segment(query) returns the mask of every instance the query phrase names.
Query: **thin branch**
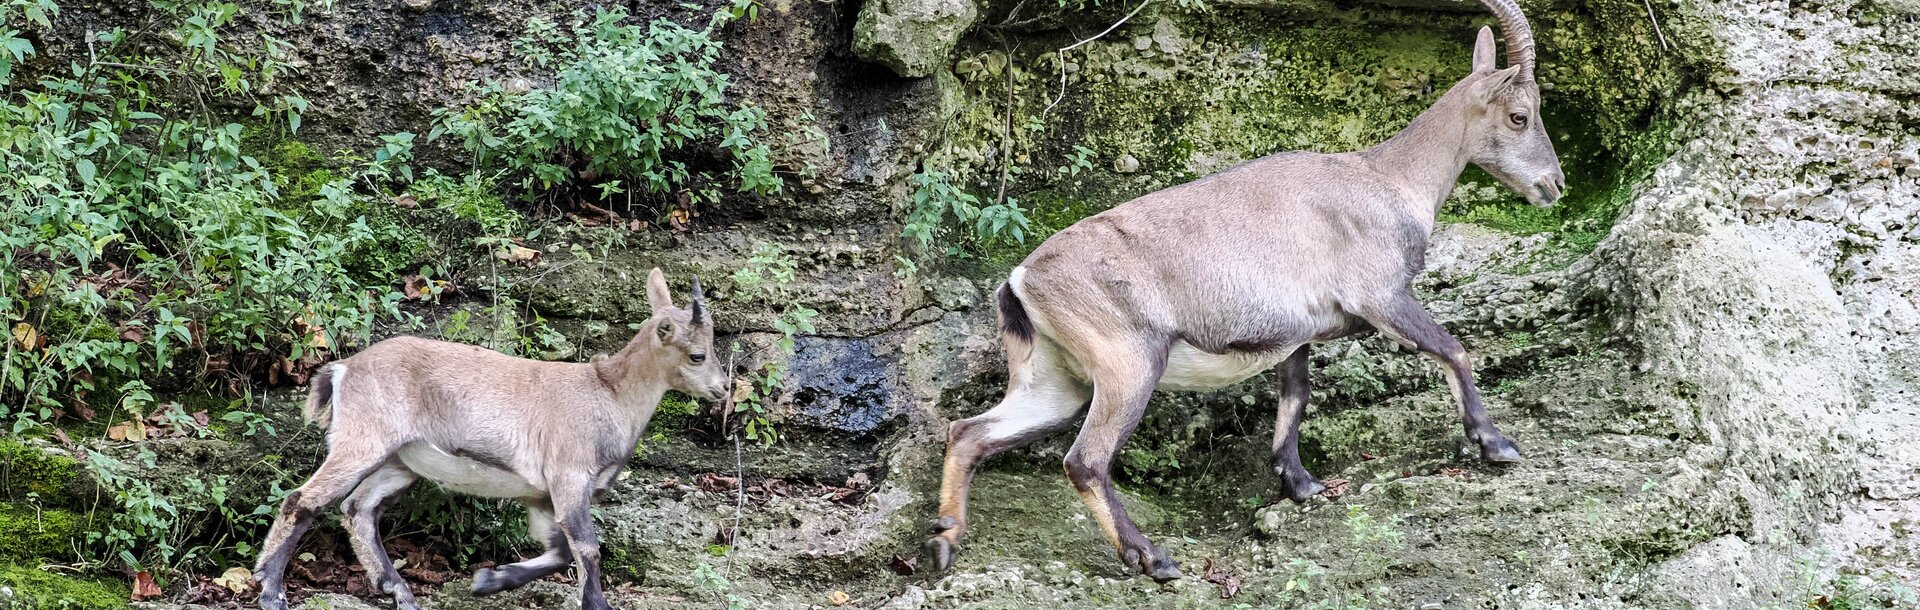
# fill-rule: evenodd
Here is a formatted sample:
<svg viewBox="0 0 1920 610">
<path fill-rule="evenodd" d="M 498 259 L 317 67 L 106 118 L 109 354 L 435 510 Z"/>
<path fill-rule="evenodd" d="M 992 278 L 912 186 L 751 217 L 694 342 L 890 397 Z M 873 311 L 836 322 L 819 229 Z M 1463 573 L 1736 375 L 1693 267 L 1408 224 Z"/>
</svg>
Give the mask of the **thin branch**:
<svg viewBox="0 0 1920 610">
<path fill-rule="evenodd" d="M 1653 9 L 1649 0 L 1643 0 L 1643 4 L 1645 5 L 1650 22 L 1651 22 L 1660 42 L 1663 51 L 1669 50 L 1670 46 L 1665 38 Z"/>
<path fill-rule="evenodd" d="M 1002 160 L 1000 171 L 998 192 L 995 199 L 996 205 L 1005 203 L 1007 185 L 1010 171 L 1012 142 L 1011 135 L 1014 109 L 1014 70 L 1012 64 L 1012 53 L 1005 50 L 1003 38 L 1003 52 L 1008 56 L 1008 64 L 1005 71 L 1006 77 L 1006 107 L 1001 144 L 1002 152 Z"/>
<path fill-rule="evenodd" d="M 1056 96 L 1043 112 L 1043 116 L 1048 115 L 1057 104 L 1064 99 L 1067 83 L 1067 77 L 1065 53 L 1099 39 L 1110 33 L 1127 22 L 1147 6 L 1151 4 L 1153 0 L 1144 0 L 1139 6 L 1098 34 L 1079 41 L 1071 45 L 1056 50 L 1060 73 L 1060 90 Z"/>
</svg>

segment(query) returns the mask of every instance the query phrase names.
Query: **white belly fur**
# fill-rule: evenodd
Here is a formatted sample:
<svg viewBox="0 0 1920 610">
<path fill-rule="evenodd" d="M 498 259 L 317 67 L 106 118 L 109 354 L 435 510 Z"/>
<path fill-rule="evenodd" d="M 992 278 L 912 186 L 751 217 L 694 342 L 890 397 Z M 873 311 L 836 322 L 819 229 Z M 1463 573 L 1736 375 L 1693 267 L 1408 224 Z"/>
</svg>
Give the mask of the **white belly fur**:
<svg viewBox="0 0 1920 610">
<path fill-rule="evenodd" d="M 472 460 L 452 455 L 429 443 L 418 442 L 405 445 L 397 454 L 402 463 L 411 471 L 451 491 L 477 496 L 501 498 L 517 498 L 541 496 L 543 492 L 519 475 Z"/>
<path fill-rule="evenodd" d="M 1175 343 L 1169 352 L 1165 371 L 1159 383 L 1160 388 L 1184 391 L 1207 391 L 1226 387 L 1257 375 L 1275 366 L 1289 354 L 1289 350 L 1219 354 L 1213 354 L 1202 351 L 1183 341 Z"/>
</svg>

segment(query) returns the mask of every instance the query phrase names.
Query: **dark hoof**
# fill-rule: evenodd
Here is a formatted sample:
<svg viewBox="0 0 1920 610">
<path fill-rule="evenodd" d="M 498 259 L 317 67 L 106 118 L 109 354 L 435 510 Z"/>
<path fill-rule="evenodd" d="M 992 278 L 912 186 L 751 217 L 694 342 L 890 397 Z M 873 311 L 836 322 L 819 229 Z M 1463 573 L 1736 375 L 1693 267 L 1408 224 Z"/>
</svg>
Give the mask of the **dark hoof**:
<svg viewBox="0 0 1920 610">
<path fill-rule="evenodd" d="M 1501 436 L 1490 442 L 1482 443 L 1481 447 L 1483 459 L 1491 463 L 1504 464 L 1517 463 L 1524 460 L 1517 446 L 1509 439 Z"/>
<path fill-rule="evenodd" d="M 943 537 L 936 536 L 927 541 L 924 548 L 935 573 L 944 572 L 950 568 L 958 551 L 957 545 Z"/>
<path fill-rule="evenodd" d="M 497 570 L 489 568 L 479 568 L 474 574 L 474 581 L 470 591 L 476 597 L 490 595 L 508 589 L 511 585 L 506 578 L 499 574 Z"/>
<path fill-rule="evenodd" d="M 1149 545 L 1144 552 L 1140 549 L 1130 548 L 1123 552 L 1122 560 L 1128 567 L 1148 576 L 1157 582 L 1163 583 L 1182 578 L 1178 563 L 1167 556 L 1163 550 Z"/>
<path fill-rule="evenodd" d="M 1292 501 L 1298 503 L 1305 503 L 1314 497 L 1319 495 L 1327 489 L 1325 485 L 1310 474 L 1303 471 L 1296 474 L 1281 472 L 1286 495 Z"/>
<path fill-rule="evenodd" d="M 930 527 L 931 533 L 939 533 L 948 531 L 958 527 L 958 521 L 955 517 L 943 515 L 934 520 Z"/>
<path fill-rule="evenodd" d="M 284 595 L 274 595 L 272 596 L 263 594 L 257 601 L 258 605 L 261 610 L 286 610 L 287 604 Z"/>
</svg>

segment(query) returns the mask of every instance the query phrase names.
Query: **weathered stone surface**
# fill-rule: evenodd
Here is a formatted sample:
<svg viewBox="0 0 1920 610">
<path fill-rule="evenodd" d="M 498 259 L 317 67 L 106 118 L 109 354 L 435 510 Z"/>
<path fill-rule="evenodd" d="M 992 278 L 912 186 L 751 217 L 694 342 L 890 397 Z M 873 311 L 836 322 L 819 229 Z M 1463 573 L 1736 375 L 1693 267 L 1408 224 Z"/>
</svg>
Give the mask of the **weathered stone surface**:
<svg viewBox="0 0 1920 610">
<path fill-rule="evenodd" d="M 980 12 L 972 0 L 866 0 L 861 8 L 854 32 L 853 47 L 855 54 L 864 59 L 885 65 L 901 76 L 914 78 L 927 76 L 944 67 L 954 46 L 963 34 L 975 24 Z"/>
</svg>

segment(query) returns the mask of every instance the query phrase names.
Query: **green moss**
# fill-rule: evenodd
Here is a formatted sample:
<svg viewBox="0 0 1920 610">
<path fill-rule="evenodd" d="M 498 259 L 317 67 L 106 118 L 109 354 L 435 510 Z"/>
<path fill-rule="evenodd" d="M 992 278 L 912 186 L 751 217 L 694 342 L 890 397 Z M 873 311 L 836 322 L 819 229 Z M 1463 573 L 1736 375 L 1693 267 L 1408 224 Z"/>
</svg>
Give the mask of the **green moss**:
<svg viewBox="0 0 1920 610">
<path fill-rule="evenodd" d="M 72 545 L 81 519 L 70 512 L 54 509 L 39 509 L 11 504 L 0 504 L 0 559 L 28 560 L 69 556 L 72 552 Z"/>
<path fill-rule="evenodd" d="M 29 494 L 35 494 L 44 499 L 56 499 L 64 497 L 75 479 L 79 464 L 75 459 L 61 455 L 54 455 L 11 438 L 0 438 L 0 491 L 4 491 L 6 498 L 16 500 L 24 498 Z"/>
<path fill-rule="evenodd" d="M 677 392 L 668 392 L 661 400 L 649 424 L 649 431 L 659 435 L 684 429 L 699 411 L 699 405 L 689 398 Z"/>
<path fill-rule="evenodd" d="M 0 585 L 12 590 L 14 597 L 9 601 L 21 607 L 43 610 L 104 610 L 128 607 L 129 589 L 122 583 L 82 579 L 47 571 L 34 566 L 0 563 Z"/>
<path fill-rule="evenodd" d="M 657 561 L 651 551 L 643 547 L 631 547 L 627 545 L 604 545 L 603 550 L 602 572 L 612 581 L 618 583 L 623 582 L 638 585 L 645 584 L 647 575 Z"/>
</svg>

